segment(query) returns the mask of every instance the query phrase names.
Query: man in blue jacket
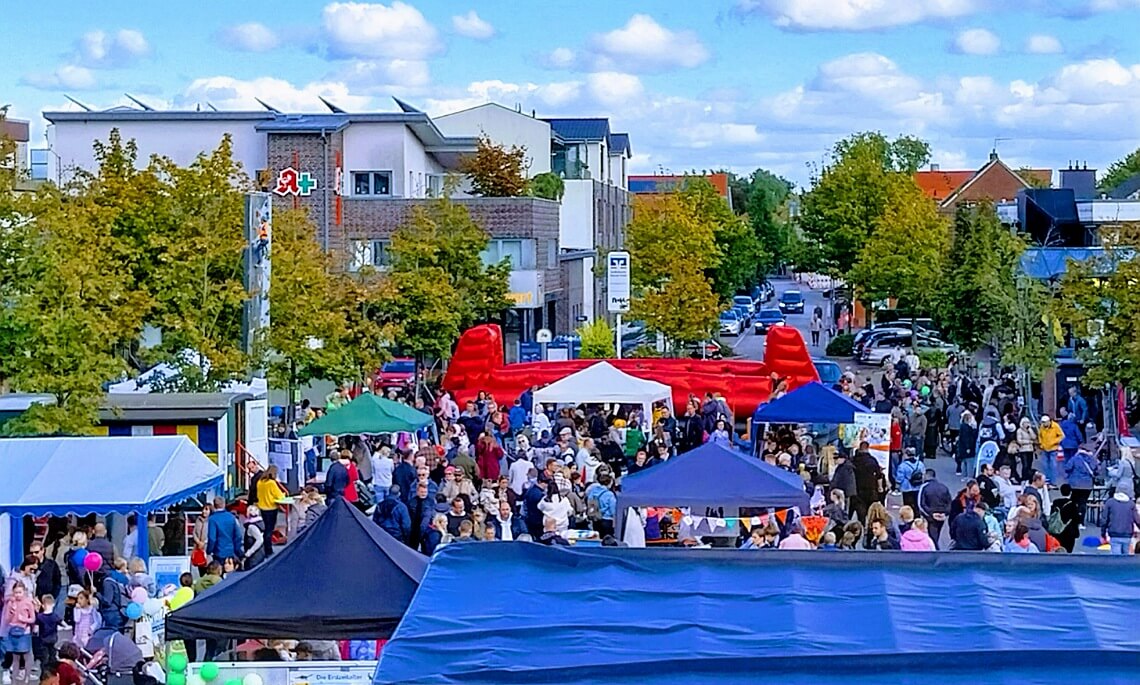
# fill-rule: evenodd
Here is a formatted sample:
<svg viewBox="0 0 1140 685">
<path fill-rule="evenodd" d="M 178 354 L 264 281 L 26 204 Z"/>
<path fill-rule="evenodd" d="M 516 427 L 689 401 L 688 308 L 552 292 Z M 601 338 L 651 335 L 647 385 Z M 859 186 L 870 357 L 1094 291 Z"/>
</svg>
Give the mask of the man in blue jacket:
<svg viewBox="0 0 1140 685">
<path fill-rule="evenodd" d="M 225 500 L 220 497 L 216 497 L 213 502 L 213 509 L 208 519 L 206 552 L 211 559 L 220 563 L 227 558 L 239 560 L 243 557 L 244 553 L 243 533 L 242 528 L 234 514 L 226 509 Z"/>
<path fill-rule="evenodd" d="M 498 513 L 490 518 L 490 524 L 494 527 L 496 540 L 516 541 L 521 534 L 528 533 L 526 524 L 521 516 L 513 514 L 509 502 L 505 499 L 500 499 L 498 509 Z"/>
<path fill-rule="evenodd" d="M 613 480 L 609 474 L 605 473 L 598 476 L 598 480 L 587 489 L 585 495 L 587 506 L 587 511 L 594 529 L 603 538 L 608 535 L 614 535 L 615 531 L 616 503 L 616 497 L 610 487 Z"/>
<path fill-rule="evenodd" d="M 1084 441 L 1083 435 L 1079 424 L 1072 414 L 1063 406 L 1059 412 L 1061 416 L 1060 426 L 1063 433 L 1063 437 L 1061 445 L 1065 461 L 1068 462 L 1076 453 L 1080 446 Z"/>
<path fill-rule="evenodd" d="M 915 447 L 906 447 L 905 452 L 905 459 L 898 466 L 896 472 L 896 481 L 901 492 L 904 504 L 910 506 L 918 514 L 918 492 L 925 479 L 925 465 L 918 457 Z"/>
<path fill-rule="evenodd" d="M 1079 426 L 1083 426 L 1088 420 L 1089 411 L 1087 402 L 1079 393 L 1077 386 L 1071 386 L 1068 391 L 1069 397 L 1066 407 L 1069 413 Z"/>
<path fill-rule="evenodd" d="M 960 551 L 985 551 L 989 546 L 988 529 L 981 513 L 977 508 L 970 508 L 951 521 L 951 537 L 954 543 L 954 549 Z"/>
<path fill-rule="evenodd" d="M 407 507 L 400 498 L 400 486 L 392 485 L 389 489 L 383 501 L 377 505 L 373 514 L 373 520 L 377 525 L 402 543 L 407 544 L 411 531 L 411 518 Z"/>
</svg>

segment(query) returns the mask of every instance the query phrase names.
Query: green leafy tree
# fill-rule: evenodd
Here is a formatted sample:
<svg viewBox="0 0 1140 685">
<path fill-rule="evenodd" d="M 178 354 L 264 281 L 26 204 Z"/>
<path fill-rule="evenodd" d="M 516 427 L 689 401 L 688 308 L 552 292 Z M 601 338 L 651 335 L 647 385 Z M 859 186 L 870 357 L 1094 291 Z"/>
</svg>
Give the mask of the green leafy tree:
<svg viewBox="0 0 1140 685">
<path fill-rule="evenodd" d="M 526 148 L 521 146 L 508 147 L 493 142 L 486 134 L 479 136 L 476 152 L 462 160 L 461 169 L 469 177 L 473 194 L 488 197 L 512 197 L 526 194 L 528 186 L 526 175 Z"/>
<path fill-rule="evenodd" d="M 1020 167 L 1016 173 L 1030 188 L 1042 189 L 1051 187 L 1051 182 L 1038 176 L 1031 167 Z"/>
<path fill-rule="evenodd" d="M 581 326 L 577 331 L 581 339 L 580 357 L 586 359 L 608 359 L 616 357 L 615 333 L 605 320 L 599 318 L 591 323 Z"/>
<path fill-rule="evenodd" d="M 1098 182 L 1098 189 L 1102 192 L 1109 192 L 1125 181 L 1140 172 L 1140 148 L 1111 164 Z"/>
<path fill-rule="evenodd" d="M 723 299 L 729 299 L 739 290 L 755 283 L 759 274 L 759 267 L 769 259 L 756 235 L 743 218 L 735 214 L 709 181 L 703 177 L 689 178 L 679 194 L 683 203 L 690 207 L 699 221 L 711 223 L 713 227 L 713 249 L 718 256 L 714 265 L 707 272 L 716 293 Z"/>
<path fill-rule="evenodd" d="M 860 297 L 867 300 L 897 298 L 901 310 L 913 316 L 927 312 L 933 303 L 949 241 L 948 226 L 931 200 L 925 196 L 910 177 L 896 174 L 889 182 L 888 200 L 883 213 L 877 220 L 875 229 L 864 245 L 850 274 L 850 279 Z"/>
<path fill-rule="evenodd" d="M 1008 257 L 1003 257 L 1002 250 L 1006 248 L 1005 238 L 1008 234 L 991 203 L 982 201 L 975 206 L 960 206 L 955 215 L 950 248 L 946 260 L 945 276 L 938 297 L 939 320 L 948 339 L 970 353 L 996 339 L 1009 322 L 1008 289 L 1012 281 L 1008 268 Z"/>
<path fill-rule="evenodd" d="M 565 185 L 563 179 L 557 174 L 550 172 L 546 172 L 536 175 L 531 179 L 530 184 L 531 193 L 537 197 L 557 201 L 561 201 L 565 191 Z"/>
<path fill-rule="evenodd" d="M 759 265 L 760 273 L 767 273 L 781 266 L 793 264 L 794 251 L 792 243 L 794 235 L 786 216 L 786 208 L 793 186 L 790 182 L 763 169 L 756 169 L 750 177 L 743 207 L 747 214 L 752 228 L 760 242 L 766 258 Z"/>
</svg>

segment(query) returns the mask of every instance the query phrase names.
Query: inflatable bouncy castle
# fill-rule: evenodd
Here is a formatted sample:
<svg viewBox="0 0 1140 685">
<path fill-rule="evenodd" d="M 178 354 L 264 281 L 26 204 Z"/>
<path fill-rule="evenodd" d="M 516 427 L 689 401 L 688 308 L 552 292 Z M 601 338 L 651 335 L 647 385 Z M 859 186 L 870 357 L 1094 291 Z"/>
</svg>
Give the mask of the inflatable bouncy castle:
<svg viewBox="0 0 1140 685">
<path fill-rule="evenodd" d="M 801 335 L 792 327 L 774 327 L 768 333 L 763 361 L 698 360 L 690 359 L 638 359 L 606 360 L 620 370 L 634 376 L 666 384 L 672 388 L 674 405 L 678 413 L 683 413 L 689 394 L 721 393 L 736 416 L 750 416 L 759 405 L 767 401 L 772 390 L 772 375 L 788 380 L 789 390 L 819 378 Z M 489 324 L 468 329 L 461 337 L 443 380 L 443 386 L 461 404 L 485 389 L 508 407 L 527 387 L 547 385 L 597 362 L 589 359 L 505 364 L 502 332 L 497 325 Z"/>
</svg>

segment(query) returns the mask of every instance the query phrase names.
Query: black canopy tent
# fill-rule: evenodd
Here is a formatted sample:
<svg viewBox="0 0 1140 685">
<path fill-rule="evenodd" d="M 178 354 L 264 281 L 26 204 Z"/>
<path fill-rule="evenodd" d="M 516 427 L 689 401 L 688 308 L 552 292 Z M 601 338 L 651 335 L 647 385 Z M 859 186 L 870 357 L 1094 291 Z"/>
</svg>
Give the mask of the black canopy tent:
<svg viewBox="0 0 1140 685">
<path fill-rule="evenodd" d="M 328 511 L 286 547 L 252 571 L 228 578 L 166 617 L 165 630 L 167 639 L 234 639 L 268 637 L 296 639 L 376 639 L 389 637 L 402 617 L 425 572 L 428 559 L 391 537 L 341 498 L 331 504 Z"/>
</svg>

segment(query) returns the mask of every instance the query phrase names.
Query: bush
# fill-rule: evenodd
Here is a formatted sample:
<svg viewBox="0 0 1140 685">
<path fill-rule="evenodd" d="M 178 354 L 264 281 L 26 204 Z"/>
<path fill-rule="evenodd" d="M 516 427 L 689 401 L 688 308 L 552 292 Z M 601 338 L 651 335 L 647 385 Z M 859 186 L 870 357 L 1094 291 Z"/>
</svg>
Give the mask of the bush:
<svg viewBox="0 0 1140 685">
<path fill-rule="evenodd" d="M 826 354 L 829 356 L 836 356 L 843 357 L 853 355 L 854 335 L 849 333 L 841 333 L 830 340 L 826 348 Z"/>
<path fill-rule="evenodd" d="M 610 359 L 616 356 L 614 331 L 604 319 L 598 319 L 593 322 L 582 326 L 577 331 L 581 339 L 581 346 L 579 357 L 583 359 Z"/>
<path fill-rule="evenodd" d="M 948 363 L 948 353 L 937 350 L 922 350 L 917 353 L 921 368 L 928 369 L 945 369 Z"/>
<path fill-rule="evenodd" d="M 564 194 L 565 188 L 563 179 L 556 174 L 549 172 L 544 172 L 533 177 L 530 182 L 531 193 L 536 197 L 542 198 L 550 200 L 560 201 Z"/>
</svg>

